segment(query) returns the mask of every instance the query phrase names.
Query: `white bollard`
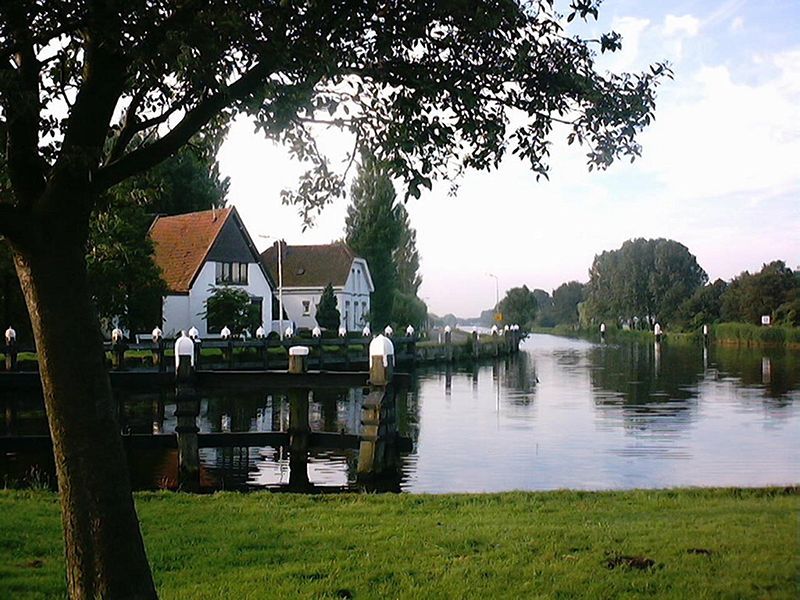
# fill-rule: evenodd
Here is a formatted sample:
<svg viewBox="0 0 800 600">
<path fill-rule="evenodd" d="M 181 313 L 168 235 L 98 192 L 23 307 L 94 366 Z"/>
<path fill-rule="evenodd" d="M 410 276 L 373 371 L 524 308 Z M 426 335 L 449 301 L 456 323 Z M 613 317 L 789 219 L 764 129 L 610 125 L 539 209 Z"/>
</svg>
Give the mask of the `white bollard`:
<svg viewBox="0 0 800 600">
<path fill-rule="evenodd" d="M 309 353 L 309 348 L 304 346 L 292 346 L 289 350 L 289 357 L 288 372 L 294 374 L 304 374 L 307 370 L 307 361 Z"/>
<path fill-rule="evenodd" d="M 394 346 L 390 339 L 382 335 L 378 335 L 372 341 L 369 346 L 370 366 L 370 384 L 377 386 L 385 386 L 390 382 L 392 377 L 394 364 Z"/>
<path fill-rule="evenodd" d="M 189 337 L 187 335 L 185 331 L 181 331 L 180 337 L 176 340 L 174 345 L 175 365 L 176 373 L 178 369 L 182 355 L 183 356 L 189 356 L 191 368 L 194 368 L 195 364 L 195 348 L 194 341 Z"/>
</svg>

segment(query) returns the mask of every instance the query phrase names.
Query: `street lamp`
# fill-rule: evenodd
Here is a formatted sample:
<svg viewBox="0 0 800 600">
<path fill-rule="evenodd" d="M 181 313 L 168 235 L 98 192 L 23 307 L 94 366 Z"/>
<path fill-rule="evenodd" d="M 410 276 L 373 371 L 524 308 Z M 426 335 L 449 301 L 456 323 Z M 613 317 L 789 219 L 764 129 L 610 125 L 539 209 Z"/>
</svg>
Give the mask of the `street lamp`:
<svg viewBox="0 0 800 600">
<path fill-rule="evenodd" d="M 283 286 L 282 267 L 282 246 L 285 242 L 277 237 L 265 235 L 260 235 L 258 236 L 264 239 L 271 239 L 276 240 L 277 246 L 278 287 L 279 311 L 279 331 L 280 339 L 284 340 L 283 315 L 284 311 L 283 306 L 282 290 Z"/>
<path fill-rule="evenodd" d="M 487 273 L 487 275 L 495 279 L 496 288 L 496 292 L 495 315 L 495 320 L 497 320 L 497 316 L 499 307 L 499 281 L 497 276 L 491 273 Z"/>
</svg>

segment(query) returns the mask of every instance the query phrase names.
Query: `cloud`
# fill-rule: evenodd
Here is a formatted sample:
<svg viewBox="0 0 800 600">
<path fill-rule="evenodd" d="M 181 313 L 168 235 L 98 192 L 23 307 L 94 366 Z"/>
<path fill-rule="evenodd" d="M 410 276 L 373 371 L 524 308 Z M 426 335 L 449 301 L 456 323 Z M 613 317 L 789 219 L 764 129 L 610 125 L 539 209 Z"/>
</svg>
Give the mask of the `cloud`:
<svg viewBox="0 0 800 600">
<path fill-rule="evenodd" d="M 699 32 L 701 23 L 699 19 L 689 14 L 681 16 L 677 16 L 669 14 L 665 16 L 663 30 L 665 36 L 695 37 Z"/>
<path fill-rule="evenodd" d="M 651 21 L 649 19 L 626 16 L 613 18 L 610 29 L 622 35 L 622 49 L 611 55 L 608 66 L 609 70 L 616 72 L 629 70 L 638 63 L 640 45 L 642 37 L 644 33 L 650 25 Z"/>
<path fill-rule="evenodd" d="M 738 32 L 743 30 L 744 26 L 744 20 L 741 16 L 737 16 L 731 21 L 730 26 L 730 30 L 733 32 Z"/>
<path fill-rule="evenodd" d="M 765 62 L 778 74 L 758 84 L 748 85 L 734 81 L 728 66 L 701 66 L 690 78 L 674 82 L 681 88 L 670 90 L 671 102 L 665 102 L 662 110 L 657 110 L 657 123 L 642 137 L 646 152 L 640 166 L 650 171 L 671 194 L 685 200 L 721 197 L 727 194 L 746 193 L 774 194 L 800 185 L 800 175 L 796 167 L 800 149 L 800 49 L 772 55 Z"/>
</svg>

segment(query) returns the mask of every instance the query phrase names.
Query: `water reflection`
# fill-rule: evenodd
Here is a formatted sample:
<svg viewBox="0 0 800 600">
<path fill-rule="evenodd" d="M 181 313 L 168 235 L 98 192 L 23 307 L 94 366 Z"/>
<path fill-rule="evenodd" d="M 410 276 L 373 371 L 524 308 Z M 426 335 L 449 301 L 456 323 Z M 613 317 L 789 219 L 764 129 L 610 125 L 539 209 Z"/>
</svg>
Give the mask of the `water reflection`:
<svg viewBox="0 0 800 600">
<path fill-rule="evenodd" d="M 311 390 L 303 409 L 284 389 L 200 390 L 198 426 L 202 432 L 279 432 L 287 442 L 256 448 L 200 448 L 199 475 L 201 489 L 278 489 L 316 491 L 372 489 L 431 492 L 571 488 L 593 489 L 690 485 L 756 485 L 797 483 L 800 479 L 800 352 L 676 344 L 592 344 L 584 341 L 537 335 L 526 341 L 519 356 L 485 363 L 418 370 L 395 399 L 398 431 L 413 442 L 412 452 L 399 456 L 399 473 L 369 488 L 357 480 L 358 449 L 321 449 L 310 443 L 315 432 L 360 435 L 363 389 Z M 121 429 L 132 434 L 173 433 L 177 424 L 174 389 L 117 392 Z M 128 458 L 135 488 L 177 488 L 180 484 L 177 450 L 138 447 Z M 38 394 L 0 391 L 0 408 L 3 419 L 0 435 L 43 435 L 48 431 Z M 26 481 L 31 467 L 54 478 L 50 453 L 0 453 L 0 476 L 12 481 Z"/>
</svg>

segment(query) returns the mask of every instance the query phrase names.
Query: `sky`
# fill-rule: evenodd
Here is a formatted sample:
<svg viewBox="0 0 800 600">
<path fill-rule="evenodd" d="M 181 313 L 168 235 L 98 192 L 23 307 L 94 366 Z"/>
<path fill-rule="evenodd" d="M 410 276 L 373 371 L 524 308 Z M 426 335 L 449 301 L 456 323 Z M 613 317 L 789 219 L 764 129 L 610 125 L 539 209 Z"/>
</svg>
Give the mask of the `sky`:
<svg viewBox="0 0 800 600">
<path fill-rule="evenodd" d="M 676 77 L 659 88 L 655 122 L 639 137 L 644 149 L 641 160 L 615 163 L 607 172 L 588 172 L 582 151 L 553 136 L 550 182 L 538 181 L 525 165 L 509 156 L 497 171 L 466 173 L 454 198 L 446 181 L 407 205 L 421 258 L 422 285 L 419 294 L 434 313 L 470 317 L 495 304 L 495 274 L 501 297 L 508 288 L 525 285 L 550 291 L 568 280 L 586 281 L 594 256 L 635 237 L 675 239 L 688 247 L 712 280 L 759 269 L 763 263 L 782 258 L 792 269 L 800 265 L 800 1 L 784 0 L 672 1 L 604 0 L 598 21 L 580 26 L 593 37 L 613 29 L 623 35 L 623 51 L 604 56 L 598 67 L 616 72 L 642 70 L 656 61 L 669 61 Z M 290 244 L 319 244 L 342 238 L 348 198 L 335 201 L 317 219 L 314 227 L 304 232 L 297 208 L 281 205 L 280 190 L 294 187 L 305 167 L 289 158 L 286 150 L 255 133 L 252 123 L 245 118 L 235 121 L 219 155 L 222 174 L 230 178 L 229 204 L 235 205 L 260 250 L 282 237 Z M 327 135 L 323 143 L 336 167 L 350 143 L 345 135 Z"/>
</svg>

